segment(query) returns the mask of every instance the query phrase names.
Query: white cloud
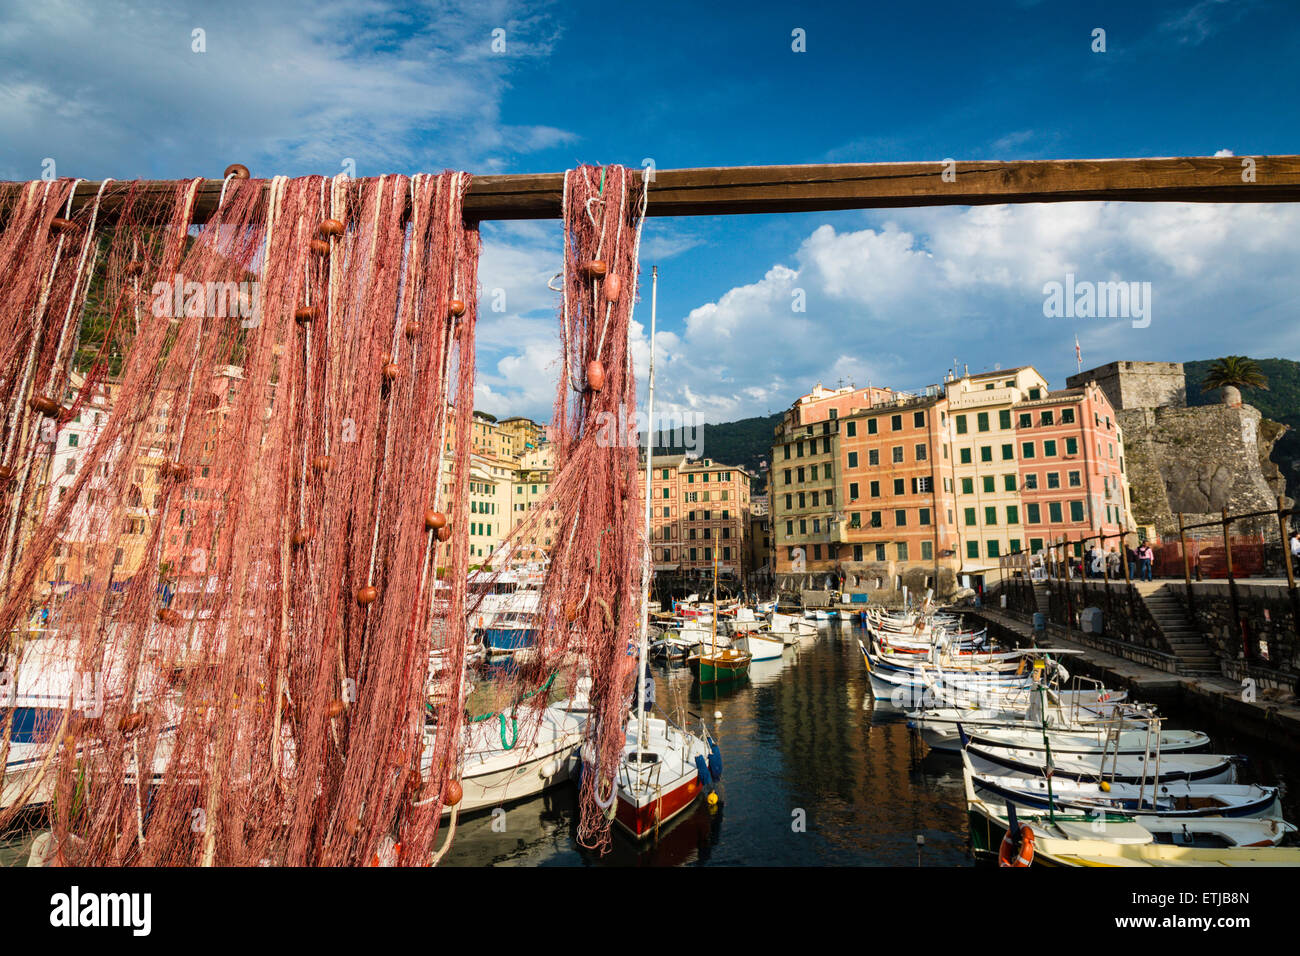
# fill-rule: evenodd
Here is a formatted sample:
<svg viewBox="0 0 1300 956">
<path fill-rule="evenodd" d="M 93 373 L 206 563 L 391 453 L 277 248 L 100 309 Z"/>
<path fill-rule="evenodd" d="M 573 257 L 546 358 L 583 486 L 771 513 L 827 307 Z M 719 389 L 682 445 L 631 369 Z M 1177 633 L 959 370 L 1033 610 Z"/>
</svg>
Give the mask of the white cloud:
<svg viewBox="0 0 1300 956">
<path fill-rule="evenodd" d="M 368 0 L 280 0 L 274 4 L 240 0 L 192 12 L 159 4 L 137 5 L 114 0 L 54 2 L 7 6 L 5 28 L 0 33 L 0 127 L 7 136 L 0 177 L 22 179 L 38 177 L 43 157 L 54 157 L 61 176 L 165 178 L 186 175 L 218 175 L 228 162 L 243 161 L 258 175 L 338 172 L 345 157 L 354 159 L 360 175 L 457 167 L 491 172 L 508 156 L 571 141 L 570 133 L 544 125 L 513 127 L 501 122 L 499 105 L 513 65 L 548 53 L 557 37 L 545 6 L 522 16 L 503 0 L 424 3 L 398 11 Z M 507 29 L 507 55 L 491 53 L 491 30 Z M 205 30 L 206 53 L 192 51 L 192 30 Z"/>
</svg>

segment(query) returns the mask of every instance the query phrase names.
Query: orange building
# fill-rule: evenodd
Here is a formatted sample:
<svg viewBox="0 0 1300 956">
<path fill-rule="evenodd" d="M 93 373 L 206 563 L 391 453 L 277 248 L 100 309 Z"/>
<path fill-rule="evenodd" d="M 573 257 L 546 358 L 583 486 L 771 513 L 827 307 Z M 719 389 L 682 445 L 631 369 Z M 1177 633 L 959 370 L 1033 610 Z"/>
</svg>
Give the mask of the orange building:
<svg viewBox="0 0 1300 956">
<path fill-rule="evenodd" d="M 719 575 L 740 578 L 747 566 L 751 484 L 754 477 L 743 468 L 713 462 L 709 459 L 694 460 L 682 456 L 656 456 L 652 459 L 651 508 L 651 548 L 655 572 L 711 575 L 716 552 Z"/>
<path fill-rule="evenodd" d="M 942 564 L 953 566 L 957 548 L 953 485 L 943 473 L 950 452 L 947 440 L 947 399 L 936 388 L 931 394 L 897 400 L 874 408 L 859 410 L 841 420 L 842 477 L 837 486 L 843 489 L 845 519 L 838 538 L 852 550 L 842 558 L 856 562 L 891 562 L 896 572 L 914 564 L 936 569 Z"/>
</svg>

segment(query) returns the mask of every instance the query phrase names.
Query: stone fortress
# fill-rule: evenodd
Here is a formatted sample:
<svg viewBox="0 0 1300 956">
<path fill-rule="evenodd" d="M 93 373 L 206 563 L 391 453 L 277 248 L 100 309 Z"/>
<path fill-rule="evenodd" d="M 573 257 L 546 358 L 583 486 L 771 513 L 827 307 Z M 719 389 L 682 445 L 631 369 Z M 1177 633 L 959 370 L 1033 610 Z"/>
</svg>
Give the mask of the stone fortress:
<svg viewBox="0 0 1300 956">
<path fill-rule="evenodd" d="M 1161 538 L 1177 537 L 1179 512 L 1188 525 L 1220 519 L 1224 507 L 1232 514 L 1276 509 L 1278 496 L 1284 494 L 1285 481 L 1278 466 L 1270 460 L 1271 450 L 1288 426 L 1265 419 L 1256 408 L 1243 403 L 1187 406 L 1188 387 L 1182 363 L 1121 361 L 1086 370 L 1067 379 L 1068 387 L 1079 387 L 1095 380 L 1115 408 L 1124 436 L 1124 453 L 1135 523 L 1153 529 Z M 1276 534 L 1276 519 L 1266 517 L 1250 522 L 1234 522 L 1234 533 L 1257 531 Z"/>
</svg>

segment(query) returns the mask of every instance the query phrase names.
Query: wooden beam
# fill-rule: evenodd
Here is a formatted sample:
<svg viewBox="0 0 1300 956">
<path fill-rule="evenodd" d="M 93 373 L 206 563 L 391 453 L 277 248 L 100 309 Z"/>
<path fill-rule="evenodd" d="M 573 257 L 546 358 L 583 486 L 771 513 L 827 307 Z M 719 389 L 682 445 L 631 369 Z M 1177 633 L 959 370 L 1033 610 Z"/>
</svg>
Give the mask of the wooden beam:
<svg viewBox="0 0 1300 956">
<path fill-rule="evenodd" d="M 1086 201 L 1169 202 L 1300 202 L 1300 155 L 1252 157 L 1253 170 L 1244 166 L 1242 157 L 1081 160 L 1042 160 L 1015 162 L 890 163 L 704 168 L 655 171 L 646 213 L 653 216 L 722 215 L 952 205 Z M 563 173 L 476 176 L 464 201 L 465 218 L 470 221 L 557 218 L 561 213 Z M 217 206 L 223 183 L 210 179 L 200 188 L 194 221 L 207 221 Z M 98 182 L 79 184 L 73 206 L 78 208 L 96 194 Z M 115 184 L 107 194 L 102 214 L 112 217 L 124 190 Z M 168 182 L 146 182 L 143 188 L 162 197 L 175 187 Z M 0 184 L 0 207 L 21 187 L 19 183 Z"/>
</svg>

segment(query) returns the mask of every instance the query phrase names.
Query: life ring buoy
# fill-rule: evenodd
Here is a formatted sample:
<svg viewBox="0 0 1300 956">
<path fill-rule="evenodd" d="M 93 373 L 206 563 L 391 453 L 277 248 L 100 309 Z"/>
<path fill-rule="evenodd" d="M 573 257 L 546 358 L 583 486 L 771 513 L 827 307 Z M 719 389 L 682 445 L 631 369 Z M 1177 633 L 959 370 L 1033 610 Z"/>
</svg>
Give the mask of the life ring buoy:
<svg viewBox="0 0 1300 956">
<path fill-rule="evenodd" d="M 1035 834 L 1031 827 L 1021 824 L 1019 841 L 1013 840 L 1010 828 L 1005 835 L 999 851 L 999 866 L 1017 868 L 1029 867 L 1033 861 Z"/>
</svg>

